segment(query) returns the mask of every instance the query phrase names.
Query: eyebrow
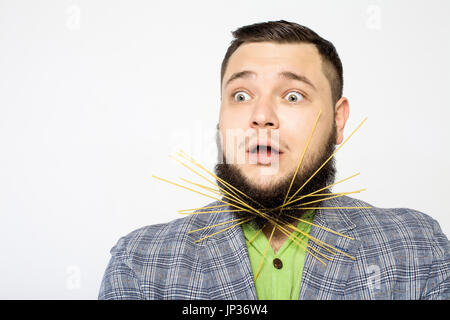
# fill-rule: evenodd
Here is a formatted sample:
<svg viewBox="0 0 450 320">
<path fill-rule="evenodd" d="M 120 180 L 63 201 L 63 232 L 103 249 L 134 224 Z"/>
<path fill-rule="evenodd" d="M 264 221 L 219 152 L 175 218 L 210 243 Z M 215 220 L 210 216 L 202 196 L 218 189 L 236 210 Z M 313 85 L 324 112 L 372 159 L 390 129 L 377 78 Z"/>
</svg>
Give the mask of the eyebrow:
<svg viewBox="0 0 450 320">
<path fill-rule="evenodd" d="M 307 84 L 313 88 L 315 90 L 317 90 L 313 83 L 305 76 L 297 74 L 293 72 L 289 71 L 283 71 L 278 73 L 278 76 L 281 78 L 299 81 Z M 240 79 L 248 78 L 252 76 L 257 74 L 253 71 L 247 70 L 242 70 L 244 71 L 237 72 L 232 75 L 227 81 L 225 85 L 226 88 L 232 81 L 242 78 Z"/>
</svg>

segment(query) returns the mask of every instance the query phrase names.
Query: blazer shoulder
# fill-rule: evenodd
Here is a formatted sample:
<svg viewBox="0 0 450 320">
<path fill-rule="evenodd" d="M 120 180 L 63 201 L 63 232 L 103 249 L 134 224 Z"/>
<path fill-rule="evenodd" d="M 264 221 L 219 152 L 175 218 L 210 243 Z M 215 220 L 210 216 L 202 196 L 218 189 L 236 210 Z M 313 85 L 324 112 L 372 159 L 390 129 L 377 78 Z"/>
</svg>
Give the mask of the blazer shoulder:
<svg viewBox="0 0 450 320">
<path fill-rule="evenodd" d="M 445 243 L 447 239 L 443 233 L 438 222 L 428 214 L 414 209 L 404 207 L 394 208 L 386 208 L 374 206 L 362 200 L 347 197 L 346 201 L 346 205 L 352 206 L 371 207 L 370 209 L 362 209 L 352 214 L 352 221 L 360 228 L 365 228 L 374 231 L 383 231 L 389 233 L 391 237 L 403 237 L 405 236 L 415 238 L 425 239 L 431 242 L 439 241 Z"/>
<path fill-rule="evenodd" d="M 180 246 L 186 246 L 193 245 L 193 241 L 188 232 L 193 229 L 202 227 L 208 225 L 209 215 L 196 214 L 192 214 L 185 217 L 175 219 L 169 222 L 144 226 L 132 231 L 120 238 L 110 251 L 111 254 L 117 256 L 123 255 L 128 257 L 133 256 L 147 256 L 151 253 L 164 251 L 164 254 L 170 254 L 176 250 L 179 251 Z M 218 205 L 214 202 L 204 206 Z"/>
</svg>

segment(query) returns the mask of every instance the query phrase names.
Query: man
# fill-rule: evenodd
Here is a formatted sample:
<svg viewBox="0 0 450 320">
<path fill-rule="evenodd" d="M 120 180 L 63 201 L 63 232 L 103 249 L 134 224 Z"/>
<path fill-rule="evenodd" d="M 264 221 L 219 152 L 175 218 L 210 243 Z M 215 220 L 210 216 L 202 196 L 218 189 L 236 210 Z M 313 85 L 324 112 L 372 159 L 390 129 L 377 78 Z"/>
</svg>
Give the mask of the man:
<svg viewBox="0 0 450 320">
<path fill-rule="evenodd" d="M 339 56 L 332 44 L 304 26 L 282 20 L 245 26 L 233 32 L 234 39 L 223 60 L 221 72 L 221 103 L 218 130 L 219 163 L 215 167 L 215 176 L 222 198 L 186 217 L 162 224 L 143 227 L 121 238 L 111 250 L 112 257 L 107 267 L 99 293 L 99 299 L 450 299 L 449 242 L 436 221 L 424 214 L 410 209 L 381 209 L 344 195 L 331 193 L 335 172 L 333 157 L 335 146 L 344 143 L 343 131 L 349 115 L 349 102 L 342 94 L 343 72 Z"/>
</svg>

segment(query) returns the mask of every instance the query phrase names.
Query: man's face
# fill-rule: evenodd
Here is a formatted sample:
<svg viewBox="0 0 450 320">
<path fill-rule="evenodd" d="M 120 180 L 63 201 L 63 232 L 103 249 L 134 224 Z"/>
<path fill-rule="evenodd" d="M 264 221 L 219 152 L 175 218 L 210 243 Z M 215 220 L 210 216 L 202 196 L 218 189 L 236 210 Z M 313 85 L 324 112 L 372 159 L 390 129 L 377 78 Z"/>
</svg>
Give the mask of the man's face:
<svg viewBox="0 0 450 320">
<path fill-rule="evenodd" d="M 306 171 L 306 166 L 311 165 L 318 159 L 333 129 L 335 109 L 332 99 L 330 83 L 323 73 L 321 56 L 313 44 L 278 44 L 270 42 L 259 42 L 242 44 L 231 56 L 223 79 L 219 126 L 222 142 L 223 153 L 227 163 L 232 164 L 253 187 L 262 190 L 268 190 L 292 176 L 298 164 L 319 111 L 322 111 L 298 175 Z M 272 151 L 271 157 L 259 156 L 247 149 L 259 141 L 260 145 L 269 142 L 278 144 L 279 154 Z M 344 100 L 346 107 L 336 115 L 337 129 L 335 143 L 341 143 L 343 127 L 348 116 L 348 106 Z M 227 141 L 227 133 L 231 131 L 253 132 L 245 140 L 234 144 Z M 232 160 L 228 155 L 230 146 L 235 147 L 234 154 L 245 154 L 245 161 L 237 161 L 235 156 Z M 230 81 L 237 72 L 250 71 L 253 73 Z M 300 80 L 287 76 L 279 76 L 283 71 L 300 76 Z M 277 167 L 270 174 L 266 174 L 262 169 L 268 166 Z"/>
</svg>

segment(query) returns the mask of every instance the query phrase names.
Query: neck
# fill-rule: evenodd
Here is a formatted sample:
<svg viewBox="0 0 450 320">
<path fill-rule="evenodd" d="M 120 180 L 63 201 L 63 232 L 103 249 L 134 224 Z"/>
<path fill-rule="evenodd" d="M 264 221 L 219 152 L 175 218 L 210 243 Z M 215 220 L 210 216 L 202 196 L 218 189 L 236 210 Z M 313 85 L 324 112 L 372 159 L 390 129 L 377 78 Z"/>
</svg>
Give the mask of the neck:
<svg viewBox="0 0 450 320">
<path fill-rule="evenodd" d="M 276 228 L 273 233 L 272 238 L 270 242 L 270 244 L 272 248 L 275 253 L 281 248 L 284 243 L 284 242 L 290 237 L 284 233 L 292 234 L 293 230 L 294 229 L 287 227 L 289 226 L 284 226 L 285 232 L 279 231 L 281 230 L 277 228 Z M 274 226 L 270 224 L 267 224 L 262 230 L 268 241 L 270 239 Z M 295 226 L 297 226 L 294 224 L 289 224 Z"/>
</svg>

